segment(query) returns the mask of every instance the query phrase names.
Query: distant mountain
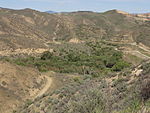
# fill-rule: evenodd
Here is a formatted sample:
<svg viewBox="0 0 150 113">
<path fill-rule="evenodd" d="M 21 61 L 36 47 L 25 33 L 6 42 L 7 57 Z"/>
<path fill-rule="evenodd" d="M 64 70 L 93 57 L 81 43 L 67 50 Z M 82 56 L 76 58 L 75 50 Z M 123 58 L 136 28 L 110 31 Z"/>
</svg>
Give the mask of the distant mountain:
<svg viewBox="0 0 150 113">
<path fill-rule="evenodd" d="M 50 14 L 59 13 L 72 13 L 70 12 L 61 12 L 49 11 L 45 11 L 45 12 Z"/>
<path fill-rule="evenodd" d="M 48 13 L 53 14 L 58 12 L 52 11 L 46 11 L 46 13 Z"/>
</svg>

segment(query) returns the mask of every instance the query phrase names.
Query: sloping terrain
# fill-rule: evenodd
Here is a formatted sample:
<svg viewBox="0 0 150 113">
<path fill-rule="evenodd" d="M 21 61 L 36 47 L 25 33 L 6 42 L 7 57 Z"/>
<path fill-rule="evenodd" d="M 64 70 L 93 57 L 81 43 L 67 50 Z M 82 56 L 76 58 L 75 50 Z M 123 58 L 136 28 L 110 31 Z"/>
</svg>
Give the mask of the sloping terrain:
<svg viewBox="0 0 150 113">
<path fill-rule="evenodd" d="M 7 63 L 9 62 L 0 61 L 0 113 L 10 113 L 14 110 L 15 110 L 18 105 L 23 104 L 23 102 L 35 96 L 43 86 L 45 80 L 36 69 L 26 67 L 18 66 L 13 64 Z"/>
<path fill-rule="evenodd" d="M 32 113 L 40 112 L 61 113 L 82 113 L 80 112 L 90 113 L 94 112 L 101 113 L 111 113 L 115 112 L 122 113 L 122 112 L 129 113 L 136 113 L 138 112 L 149 113 L 149 78 L 149 61 L 144 62 L 142 63 L 143 60 L 148 60 L 143 57 L 144 54 L 138 49 L 137 45 L 124 45 L 125 49 L 130 49 L 130 53 L 134 57 L 139 57 L 142 61 L 137 61 L 140 59 L 135 59 L 138 63 L 138 65 L 129 65 L 130 61 L 128 60 L 124 61 L 122 52 L 119 51 L 120 47 L 116 49 L 117 45 L 112 44 L 104 42 L 90 42 L 85 45 L 78 45 L 80 44 L 70 45 L 65 43 L 65 47 L 62 43 L 60 46 L 56 45 L 54 52 L 44 52 L 40 58 L 35 57 L 29 58 L 10 58 L 10 62 L 30 67 L 35 67 L 41 71 L 48 71 L 52 70 L 59 73 L 50 74 L 49 72 L 48 76 L 52 78 L 50 75 L 53 75 L 57 81 L 61 79 L 60 83 L 56 87 L 57 82 L 53 80 L 52 82 L 47 80 L 45 87 L 43 87 L 36 98 L 27 102 L 17 109 L 17 113 L 25 113 L 23 112 Z M 148 51 L 148 48 L 140 46 L 144 50 Z M 138 53 L 133 54 L 137 49 Z M 55 87 L 50 86 L 49 88 L 50 84 L 55 86 Z M 48 75 L 43 73 L 42 75 Z M 84 46 L 86 48 L 81 48 Z M 147 88 L 145 92 L 145 87 Z M 69 74 L 62 74 L 67 73 Z M 145 105 L 141 104 L 144 103 Z"/>
<path fill-rule="evenodd" d="M 26 48 L 44 48 L 48 47 L 44 44 L 48 42 L 59 41 L 68 41 L 72 39 L 79 39 L 83 41 L 88 40 L 98 40 L 103 39 L 112 40 L 125 41 L 129 41 L 131 42 L 135 40 L 144 44 L 147 44 L 148 46 L 149 40 L 147 37 L 144 37 L 145 40 L 142 39 L 142 34 L 146 35 L 147 34 L 149 29 L 148 25 L 149 21 L 145 21 L 137 20 L 134 15 L 130 15 L 130 16 L 125 13 L 123 13 L 120 11 L 114 10 L 103 13 L 85 12 L 83 11 L 79 12 L 51 14 L 41 12 L 30 9 L 16 10 L 7 9 L 1 8 L 0 11 L 0 50 L 13 49 L 13 50 L 17 49 Z M 140 31 L 142 32 L 138 32 L 138 30 Z"/>
<path fill-rule="evenodd" d="M 61 88 L 50 93 L 46 93 L 44 96 L 33 101 L 32 100 L 32 105 L 26 106 L 25 106 L 18 111 L 18 113 L 25 113 L 23 112 L 33 113 L 39 112 L 54 113 L 106 113 L 148 113 L 150 112 L 150 108 L 149 101 L 148 102 L 150 91 L 149 86 L 150 80 L 149 75 L 150 71 L 148 67 L 150 65 L 149 61 L 148 61 L 141 64 L 130 70 L 127 70 L 123 72 L 116 74 L 109 75 L 104 78 L 99 78 L 91 79 L 85 76 L 72 76 L 72 80 L 76 80 L 73 82 L 69 83 L 65 85 Z M 140 103 L 143 99 L 145 102 L 145 104 Z"/>
<path fill-rule="evenodd" d="M 50 14 L 30 9 L 16 10 L 0 8 L 0 113 L 9 113 L 13 112 L 22 113 L 112 113 L 150 113 L 150 79 L 150 68 L 149 70 L 150 65 L 149 61 L 150 57 L 150 23 L 148 14 L 134 15 L 124 12 L 116 10 L 113 10 L 102 13 L 98 13 L 87 11 L 83 11 L 67 13 L 54 13 Z"/>
</svg>

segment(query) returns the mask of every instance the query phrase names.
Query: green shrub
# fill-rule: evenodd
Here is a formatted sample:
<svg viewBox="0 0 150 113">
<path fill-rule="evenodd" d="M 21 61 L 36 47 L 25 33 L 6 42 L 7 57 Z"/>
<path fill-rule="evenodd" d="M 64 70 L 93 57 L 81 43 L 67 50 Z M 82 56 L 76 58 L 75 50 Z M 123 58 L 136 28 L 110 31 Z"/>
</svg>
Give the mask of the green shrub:
<svg viewBox="0 0 150 113">
<path fill-rule="evenodd" d="M 43 53 L 41 57 L 41 60 L 47 60 L 52 58 L 53 54 L 51 52 L 47 51 Z"/>
<path fill-rule="evenodd" d="M 113 71 L 120 71 L 125 68 L 129 67 L 129 64 L 128 63 L 123 61 L 120 61 L 116 63 L 112 68 Z"/>
<path fill-rule="evenodd" d="M 81 77 L 75 77 L 72 79 L 76 82 L 81 83 L 83 80 L 82 81 Z"/>
<path fill-rule="evenodd" d="M 129 106 L 130 107 L 128 107 L 124 110 L 119 113 L 137 113 L 141 108 L 141 102 L 137 99 L 135 99 L 133 100 L 132 101 Z"/>
<path fill-rule="evenodd" d="M 11 63 L 11 61 L 19 65 L 28 66 L 35 66 L 39 71 L 43 72 L 51 70 L 62 73 L 76 73 L 86 75 L 84 74 L 93 75 L 93 77 L 97 77 L 108 74 L 108 73 L 116 71 L 120 71 L 125 68 L 129 66 L 122 58 L 122 53 L 115 50 L 111 47 L 102 47 L 101 43 L 97 42 L 98 43 L 89 43 L 88 45 L 91 50 L 87 51 L 81 51 L 78 49 L 74 50 L 70 48 L 69 49 L 67 48 L 61 49 L 62 51 L 59 50 L 55 51 L 55 54 L 48 51 L 44 52 L 41 56 L 40 58 L 36 57 L 17 58 L 15 59 L 9 60 Z"/>
</svg>

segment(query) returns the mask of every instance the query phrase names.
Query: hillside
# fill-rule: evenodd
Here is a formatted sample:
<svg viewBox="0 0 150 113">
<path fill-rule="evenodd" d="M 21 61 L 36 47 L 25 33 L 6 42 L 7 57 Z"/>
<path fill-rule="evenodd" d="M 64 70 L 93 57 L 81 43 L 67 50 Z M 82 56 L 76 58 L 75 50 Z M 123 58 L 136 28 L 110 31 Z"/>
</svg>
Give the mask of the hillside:
<svg viewBox="0 0 150 113">
<path fill-rule="evenodd" d="M 149 99 L 149 85 L 150 81 L 149 74 L 149 68 L 145 70 L 144 68 L 149 67 L 149 64 L 150 63 L 146 62 L 141 65 L 139 65 L 133 69 L 125 71 L 121 73 L 109 75 L 104 78 L 100 78 L 90 79 L 86 77 L 82 76 L 78 76 L 74 77 L 72 82 L 65 85 L 63 87 L 52 92 L 47 93 L 42 97 L 35 100 L 30 105 L 26 105 L 20 109 L 17 113 L 22 113 L 26 112 L 33 113 L 37 112 L 56 113 L 82 113 L 80 112 L 87 113 L 140 113 L 149 113 L 150 109 L 149 102 L 148 97 Z M 141 100 L 145 100 L 145 104 L 141 104 Z"/>
<path fill-rule="evenodd" d="M 45 82 L 45 80 L 36 69 L 26 67 L 18 66 L 13 64 L 7 63 L 9 62 L 0 61 L 0 102 L 0 113 L 10 113 L 14 110 L 21 104 L 22 104 L 28 99 L 30 99 L 36 95 L 40 90 L 43 86 Z"/>
<path fill-rule="evenodd" d="M 79 113 L 150 113 L 150 40 L 150 27 L 149 14 L 139 14 L 137 15 L 117 10 L 111 10 L 103 13 L 99 13 L 88 11 L 82 11 L 66 13 L 53 13 L 41 12 L 30 9 L 15 10 L 3 8 L 0 8 L 0 113 Z"/>
<path fill-rule="evenodd" d="M 145 24 L 150 23 L 148 22 L 146 23 L 131 16 L 126 15 L 126 13 L 122 13 L 121 11 L 114 10 L 103 13 L 88 12 L 84 11 L 68 13 L 52 14 L 45 13 L 37 11 L 31 9 L 15 10 L 1 8 L 0 11 L 0 46 L 1 44 L 0 50 L 10 49 L 27 48 L 44 48 L 48 47 L 44 44 L 52 41 L 68 41 L 75 38 L 82 40 L 95 40 L 99 39 L 118 40 L 124 40 L 133 41 L 133 39 L 137 40 L 149 46 L 149 39 L 146 38 L 144 41 L 140 39 L 143 32 L 138 34 L 139 35 L 135 36 L 137 30 L 141 31 L 141 28 L 144 32 L 144 34 L 148 32 L 149 28 L 146 28 Z M 143 28 L 145 29 L 147 30 L 143 30 Z"/>
</svg>

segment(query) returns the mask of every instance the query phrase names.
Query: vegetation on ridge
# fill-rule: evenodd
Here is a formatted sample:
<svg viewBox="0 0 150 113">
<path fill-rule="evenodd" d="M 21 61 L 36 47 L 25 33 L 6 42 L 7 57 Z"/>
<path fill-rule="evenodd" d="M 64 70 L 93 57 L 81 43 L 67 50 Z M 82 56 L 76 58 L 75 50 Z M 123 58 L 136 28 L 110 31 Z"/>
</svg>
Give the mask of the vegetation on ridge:
<svg viewBox="0 0 150 113">
<path fill-rule="evenodd" d="M 101 76 L 109 73 L 110 72 L 117 72 L 122 70 L 130 66 L 127 62 L 123 60 L 122 56 L 123 54 L 119 51 L 114 50 L 112 47 L 102 45 L 102 44 L 98 42 L 94 44 L 92 43 L 87 43 L 91 50 L 87 51 L 89 52 L 85 52 L 79 51 L 81 50 L 76 51 L 70 48 L 69 50 L 63 50 L 52 52 L 54 53 L 48 52 L 49 51 L 43 53 L 40 58 L 31 57 L 27 58 L 16 58 L 11 61 L 14 62 L 19 65 L 29 66 L 33 66 L 39 69 L 39 71 L 47 71 L 52 70 L 56 72 L 65 73 L 77 73 L 83 75 L 87 74 L 95 76 Z"/>
</svg>

